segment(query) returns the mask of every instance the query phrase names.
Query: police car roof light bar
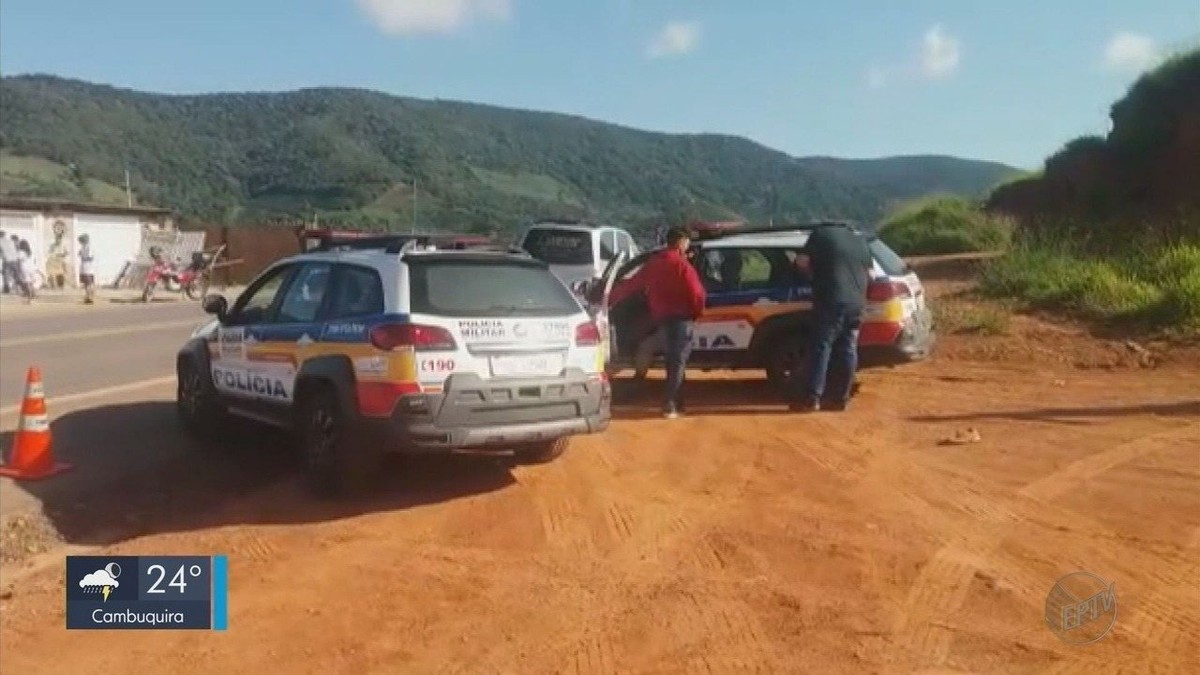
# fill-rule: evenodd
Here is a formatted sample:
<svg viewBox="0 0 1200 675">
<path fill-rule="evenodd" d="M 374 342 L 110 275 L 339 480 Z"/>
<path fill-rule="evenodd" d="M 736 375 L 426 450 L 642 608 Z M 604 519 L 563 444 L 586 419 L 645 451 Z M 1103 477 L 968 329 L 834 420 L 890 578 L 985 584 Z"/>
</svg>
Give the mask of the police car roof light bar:
<svg viewBox="0 0 1200 675">
<path fill-rule="evenodd" d="M 541 218 L 533 222 L 531 227 L 573 226 L 593 229 L 597 229 L 608 226 L 588 220 L 581 219 L 562 218 Z"/>
<path fill-rule="evenodd" d="M 359 250 L 382 249 L 395 245 L 402 245 L 404 242 L 425 237 L 427 235 L 384 235 L 378 236 L 357 237 L 346 239 L 339 239 L 334 237 L 322 238 L 317 250 L 325 251 L 337 249 L 346 250 Z"/>
<path fill-rule="evenodd" d="M 752 227 L 736 228 L 710 233 L 701 233 L 695 238 L 701 240 L 722 238 L 750 234 L 762 234 L 809 231 L 824 227 L 848 227 L 857 231 L 862 231 L 860 227 L 852 221 L 823 220 L 800 224 L 777 225 L 772 227 Z"/>
</svg>

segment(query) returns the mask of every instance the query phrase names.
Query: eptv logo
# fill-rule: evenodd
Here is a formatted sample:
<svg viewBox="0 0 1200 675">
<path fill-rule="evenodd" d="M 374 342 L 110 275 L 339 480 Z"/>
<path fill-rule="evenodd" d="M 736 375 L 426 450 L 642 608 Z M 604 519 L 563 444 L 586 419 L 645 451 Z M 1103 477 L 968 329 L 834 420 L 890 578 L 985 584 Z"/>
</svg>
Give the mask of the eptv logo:
<svg viewBox="0 0 1200 675">
<path fill-rule="evenodd" d="M 1115 622 L 1116 608 L 1115 584 L 1111 584 L 1097 576 L 1086 572 L 1076 572 L 1059 579 L 1048 595 L 1045 607 L 1045 619 L 1052 631 L 1067 643 L 1081 645 L 1096 642 L 1108 634 Z"/>
</svg>

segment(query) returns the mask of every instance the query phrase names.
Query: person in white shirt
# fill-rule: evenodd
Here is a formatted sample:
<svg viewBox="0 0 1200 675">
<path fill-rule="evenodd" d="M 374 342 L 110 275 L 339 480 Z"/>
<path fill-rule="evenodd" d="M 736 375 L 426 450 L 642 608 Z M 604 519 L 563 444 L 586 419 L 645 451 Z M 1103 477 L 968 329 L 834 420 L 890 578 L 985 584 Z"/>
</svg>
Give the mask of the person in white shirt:
<svg viewBox="0 0 1200 675">
<path fill-rule="evenodd" d="M 80 245 L 78 253 L 80 260 L 80 282 L 85 290 L 85 304 L 94 304 L 95 290 L 94 263 L 94 258 L 90 246 L 90 237 L 87 233 L 79 235 L 78 240 Z"/>
<path fill-rule="evenodd" d="M 17 245 L 18 256 L 17 261 L 17 269 L 18 283 L 27 303 L 31 303 L 35 297 L 36 266 L 32 253 L 32 248 L 27 240 L 21 240 Z"/>
<path fill-rule="evenodd" d="M 15 242 L 4 231 L 0 229 L 0 264 L 2 264 L 3 288 L 3 293 L 7 294 L 16 292 L 18 286 L 17 281 L 18 254 Z"/>
</svg>

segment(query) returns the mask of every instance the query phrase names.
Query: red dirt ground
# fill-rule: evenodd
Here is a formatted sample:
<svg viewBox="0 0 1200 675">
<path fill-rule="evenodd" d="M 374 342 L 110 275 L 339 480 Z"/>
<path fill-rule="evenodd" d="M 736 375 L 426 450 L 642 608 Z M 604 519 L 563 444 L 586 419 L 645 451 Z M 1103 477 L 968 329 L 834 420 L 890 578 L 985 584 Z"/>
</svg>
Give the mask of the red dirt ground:
<svg viewBox="0 0 1200 675">
<path fill-rule="evenodd" d="M 390 494 L 342 507 L 315 503 L 292 478 L 222 503 L 204 527 L 162 526 L 102 550 L 114 554 L 230 554 L 230 629 L 227 633 L 65 632 L 61 557 L 49 568 L 22 572 L 0 617 L 4 673 L 414 672 L 492 673 L 861 672 L 1200 672 L 1200 362 L 1194 349 L 1147 358 L 1121 342 L 1102 343 L 1075 327 L 1015 316 L 1007 336 L 947 335 L 930 362 L 862 374 L 863 392 L 846 414 L 789 415 L 756 377 L 695 376 L 688 419 L 656 419 L 654 396 L 617 406 L 617 419 L 605 435 L 576 439 L 566 455 L 547 465 L 514 467 L 488 460 L 421 464 Z M 1081 569 L 1115 583 L 1119 613 L 1110 634 L 1088 647 L 1065 644 L 1048 629 L 1043 617 L 1045 599 L 1058 578 Z M 969 427 L 979 431 L 977 443 L 940 446 L 939 441 Z M 934 280 L 931 291 L 943 295 L 959 286 Z"/>
</svg>

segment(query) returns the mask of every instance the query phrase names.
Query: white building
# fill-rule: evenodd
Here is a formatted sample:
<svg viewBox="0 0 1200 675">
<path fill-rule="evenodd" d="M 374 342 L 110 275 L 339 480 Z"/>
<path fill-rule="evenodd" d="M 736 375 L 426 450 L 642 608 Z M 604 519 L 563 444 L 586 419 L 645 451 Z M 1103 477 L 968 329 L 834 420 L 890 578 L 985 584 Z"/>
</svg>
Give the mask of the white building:
<svg viewBox="0 0 1200 675">
<path fill-rule="evenodd" d="M 107 286 L 113 283 L 129 263 L 137 259 L 141 250 L 144 231 L 174 230 L 169 210 L 145 207 L 124 207 L 16 197 L 0 197 L 0 228 L 6 237 L 16 236 L 29 241 L 37 267 L 45 274 L 47 283 L 53 286 L 59 274 L 68 287 L 78 286 L 78 236 L 87 233 L 91 242 L 97 286 Z"/>
</svg>

